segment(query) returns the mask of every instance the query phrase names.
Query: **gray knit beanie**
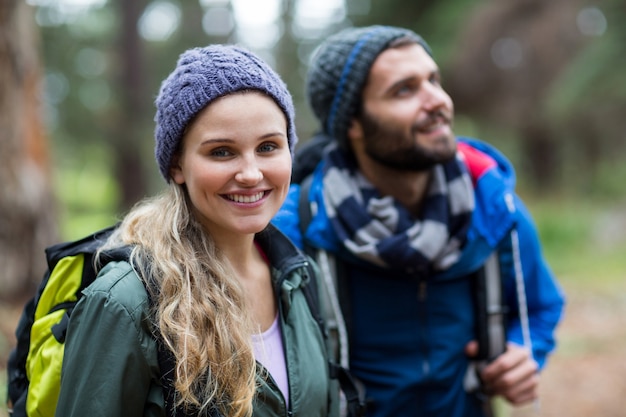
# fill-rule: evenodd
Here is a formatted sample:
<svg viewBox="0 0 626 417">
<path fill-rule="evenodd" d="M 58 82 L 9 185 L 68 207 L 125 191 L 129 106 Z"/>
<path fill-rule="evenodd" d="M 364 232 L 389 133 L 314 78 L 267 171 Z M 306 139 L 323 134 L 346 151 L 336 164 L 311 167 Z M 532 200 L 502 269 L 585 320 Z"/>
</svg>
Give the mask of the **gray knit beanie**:
<svg viewBox="0 0 626 417">
<path fill-rule="evenodd" d="M 421 45 L 432 56 L 430 48 L 422 38 L 411 30 L 387 26 L 371 26 L 360 28 L 348 28 L 326 39 L 317 49 L 313 56 L 307 76 L 306 91 L 310 106 L 321 123 L 324 133 L 333 137 L 343 146 L 347 146 L 347 131 L 353 118 L 357 114 L 362 94 L 370 69 L 379 54 L 388 48 L 390 43 L 399 38 L 406 37 Z"/>
<path fill-rule="evenodd" d="M 265 93 L 275 101 L 285 114 L 288 125 L 288 142 L 292 154 L 297 141 L 294 119 L 294 108 L 291 96 L 285 84 L 274 70 L 256 55 L 242 47 L 231 45 L 211 45 L 206 47 L 189 49 L 180 55 L 175 69 L 163 82 L 156 100 L 155 157 L 161 173 L 168 183 L 170 179 L 170 170 L 173 156 L 179 149 L 184 130 L 197 114 L 217 98 L 242 90 L 255 90 Z"/>
</svg>

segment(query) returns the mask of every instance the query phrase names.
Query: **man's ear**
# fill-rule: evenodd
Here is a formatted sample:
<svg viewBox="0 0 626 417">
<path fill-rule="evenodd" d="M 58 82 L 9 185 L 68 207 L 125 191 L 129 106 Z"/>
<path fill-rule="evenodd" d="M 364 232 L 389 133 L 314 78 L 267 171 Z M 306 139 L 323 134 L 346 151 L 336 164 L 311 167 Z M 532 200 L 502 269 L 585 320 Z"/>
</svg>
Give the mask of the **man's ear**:
<svg viewBox="0 0 626 417">
<path fill-rule="evenodd" d="M 347 135 L 350 142 L 354 142 L 353 141 L 358 139 L 360 140 L 363 136 L 363 130 L 361 122 L 355 118 L 352 118 L 350 124 L 350 125 L 347 131 Z"/>
<path fill-rule="evenodd" d="M 180 185 L 185 183 L 184 173 L 183 172 L 180 161 L 180 154 L 175 154 L 172 159 L 172 163 L 169 171 L 170 175 L 174 182 Z"/>
</svg>

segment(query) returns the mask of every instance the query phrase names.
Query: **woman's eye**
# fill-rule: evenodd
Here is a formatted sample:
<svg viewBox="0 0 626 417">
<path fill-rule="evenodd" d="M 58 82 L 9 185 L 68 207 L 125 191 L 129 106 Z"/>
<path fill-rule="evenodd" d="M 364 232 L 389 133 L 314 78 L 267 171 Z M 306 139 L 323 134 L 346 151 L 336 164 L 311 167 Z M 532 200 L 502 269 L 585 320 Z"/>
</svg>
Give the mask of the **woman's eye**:
<svg viewBox="0 0 626 417">
<path fill-rule="evenodd" d="M 231 152 L 228 150 L 224 148 L 218 148 L 216 149 L 215 149 L 210 152 L 210 156 L 214 157 L 218 157 L 218 158 L 222 157 L 226 157 L 231 155 Z"/>
<path fill-rule="evenodd" d="M 259 152 L 260 152 L 266 153 L 264 152 L 270 152 L 276 149 L 277 147 L 277 145 L 273 143 L 264 143 L 258 148 Z"/>
</svg>

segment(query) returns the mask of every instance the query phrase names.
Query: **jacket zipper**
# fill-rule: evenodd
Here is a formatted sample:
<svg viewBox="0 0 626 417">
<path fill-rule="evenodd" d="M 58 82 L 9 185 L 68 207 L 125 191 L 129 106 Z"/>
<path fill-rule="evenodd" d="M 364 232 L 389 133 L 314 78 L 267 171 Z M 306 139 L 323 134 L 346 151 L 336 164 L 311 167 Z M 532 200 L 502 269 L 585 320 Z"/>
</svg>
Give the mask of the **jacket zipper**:
<svg viewBox="0 0 626 417">
<path fill-rule="evenodd" d="M 282 285 L 288 275 L 299 268 L 305 268 L 306 270 L 307 264 L 306 260 L 301 262 L 296 262 L 286 267 L 284 271 L 280 271 L 280 275 L 277 280 L 276 285 L 275 295 L 277 299 L 280 323 L 281 327 L 281 337 L 284 348 L 285 360 L 288 382 L 289 397 L 292 399 L 292 394 L 290 372 L 290 359 L 288 354 L 287 343 L 283 330 L 284 314 L 281 293 Z M 293 417 L 292 401 L 287 402 L 285 398 L 282 394 L 286 407 L 286 417 Z M 281 391 L 277 388 L 279 393 Z"/>
</svg>

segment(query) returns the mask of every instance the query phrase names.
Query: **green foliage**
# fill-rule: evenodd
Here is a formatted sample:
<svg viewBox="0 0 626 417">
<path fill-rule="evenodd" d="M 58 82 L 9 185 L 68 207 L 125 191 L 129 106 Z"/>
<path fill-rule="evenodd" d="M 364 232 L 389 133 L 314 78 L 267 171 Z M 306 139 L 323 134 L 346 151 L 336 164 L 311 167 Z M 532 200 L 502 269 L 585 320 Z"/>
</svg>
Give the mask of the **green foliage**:
<svg viewBox="0 0 626 417">
<path fill-rule="evenodd" d="M 604 161 L 598 166 L 590 187 L 588 195 L 598 198 L 623 198 L 626 194 L 626 167 L 621 155 L 610 161 Z"/>
<path fill-rule="evenodd" d="M 419 2 L 403 0 L 370 0 L 370 9 L 368 14 L 356 16 L 352 18 L 354 25 L 363 26 L 376 24 L 393 25 L 410 28 L 422 36 L 431 47 L 438 62 L 444 62 L 449 54 L 454 52 L 457 34 L 462 27 L 463 22 L 469 11 L 476 7 L 485 1 L 474 2 L 454 1 L 423 1 Z M 358 3 L 362 0 L 352 0 Z"/>
<path fill-rule="evenodd" d="M 75 159 L 69 158 L 68 163 L 57 169 L 55 180 L 55 188 L 57 196 L 62 206 L 59 213 L 61 234 L 63 240 L 76 239 L 115 222 L 116 218 L 115 214 L 117 209 L 120 194 L 118 185 L 112 175 L 108 156 L 105 149 L 93 147 L 88 150 L 83 150 L 85 158 Z"/>
<path fill-rule="evenodd" d="M 7 379 L 6 370 L 3 370 L 0 374 L 0 392 L 3 394 L 0 394 L 0 400 L 2 405 L 0 408 L 0 417 L 4 417 L 8 415 L 5 411 L 6 407 L 3 405 L 6 404 L 7 390 L 7 382 L 6 384 Z"/>
<path fill-rule="evenodd" d="M 532 200 L 528 205 L 537 224 L 544 253 L 557 277 L 577 287 L 610 289 L 613 284 L 623 281 L 626 268 L 626 237 L 622 232 L 626 227 L 626 201 L 605 200 L 601 201 L 556 197 L 550 199 Z"/>
<path fill-rule="evenodd" d="M 49 131 L 55 153 L 54 165 L 59 169 L 57 185 L 62 204 L 63 234 L 74 236 L 93 225 L 108 224 L 127 202 L 125 190 L 133 189 L 131 180 L 140 174 L 115 179 L 115 163 L 121 159 L 109 154 L 124 151 L 124 145 L 143 156 L 144 177 L 151 178 L 155 171 L 152 152 L 153 112 L 152 102 L 158 91 L 160 82 L 174 66 L 178 55 L 188 47 L 210 43 L 235 41 L 234 32 L 220 38 L 208 37 L 202 28 L 202 2 L 172 2 L 180 9 L 183 23 L 166 41 L 150 41 L 141 38 L 137 56 L 143 75 L 136 80 L 136 89 L 145 100 L 146 106 L 124 104 L 130 88 L 121 86 L 120 79 L 127 60 L 123 60 L 120 49 L 130 43 L 121 38 L 123 15 L 132 2 L 113 1 L 94 8 L 74 19 L 58 20 L 59 7 L 53 2 L 39 2 L 38 12 L 46 73 L 51 74 L 47 89 L 57 93 L 49 95 L 46 104 L 51 122 Z M 626 81 L 622 74 L 624 59 L 624 9 L 621 0 L 608 0 L 599 6 L 607 19 L 607 31 L 601 36 L 589 37 L 587 46 L 562 72 L 546 92 L 547 100 L 537 104 L 538 112 L 545 112 L 558 143 L 559 179 L 558 189 L 562 194 L 599 198 L 618 198 L 625 195 L 623 184 L 626 178 L 626 171 L 619 162 L 626 151 L 626 145 L 621 145 L 624 130 L 623 111 L 626 105 Z M 404 0 L 351 0 L 346 2 L 348 14 L 345 20 L 329 23 L 327 33 L 347 25 L 387 24 L 408 27 L 423 35 L 433 49 L 436 58 L 444 73 L 449 59 L 459 53 L 460 35 L 476 9 L 496 6 L 496 1 L 465 2 L 457 0 L 415 2 Z M 296 103 L 298 129 L 302 143 L 318 128 L 303 97 L 304 70 L 299 61 L 305 59 L 304 52 L 322 39 L 298 40 L 288 28 L 294 17 L 285 14 L 277 24 L 284 26 L 281 39 L 273 49 L 261 52 L 274 62 L 291 89 Z M 477 137 L 494 143 L 515 165 L 521 190 L 533 190 L 537 185 L 531 171 L 533 156 L 525 154 L 521 133 L 493 117 L 480 121 L 458 114 L 455 129 L 459 134 Z M 158 183 L 140 182 L 148 196 L 161 182 L 157 175 Z M 298 0 L 277 0 L 283 2 L 283 11 L 294 10 Z M 133 112 L 132 118 L 120 117 L 129 110 Z M 93 66 L 98 59 L 105 61 L 102 67 Z M 142 2 L 146 9 L 154 0 Z M 592 158 L 590 149 L 598 149 Z M 121 126 L 130 120 L 132 126 Z M 91 187 L 83 184 L 94 181 Z"/>
<path fill-rule="evenodd" d="M 546 104 L 546 109 L 555 116 L 566 120 L 575 111 L 583 112 L 591 109 L 599 102 L 605 102 L 609 100 L 620 100 L 626 103 L 626 82 L 620 69 L 616 68 L 614 57 L 623 55 L 623 41 L 617 39 L 617 35 L 614 30 L 601 39 L 594 39 L 568 67 L 553 85 L 550 90 Z"/>
<path fill-rule="evenodd" d="M 482 2 L 440 1 L 435 3 L 421 15 L 420 14 L 416 29 L 419 34 L 423 36 L 433 50 L 436 61 L 441 65 L 445 65 L 450 55 L 455 53 L 457 49 L 457 35 L 459 30 L 463 28 L 463 22 L 466 18 L 468 14 Z"/>
</svg>

